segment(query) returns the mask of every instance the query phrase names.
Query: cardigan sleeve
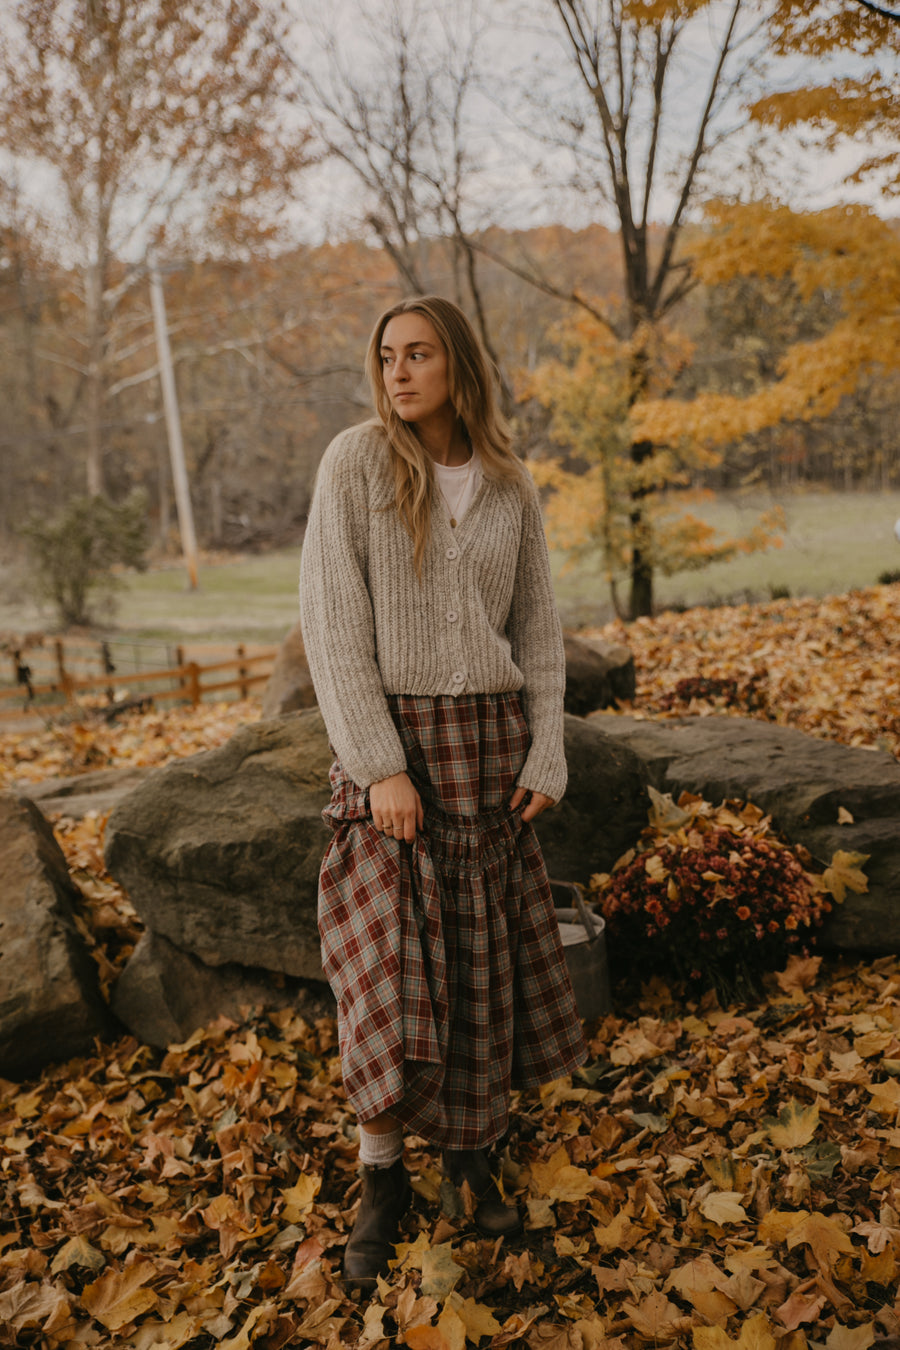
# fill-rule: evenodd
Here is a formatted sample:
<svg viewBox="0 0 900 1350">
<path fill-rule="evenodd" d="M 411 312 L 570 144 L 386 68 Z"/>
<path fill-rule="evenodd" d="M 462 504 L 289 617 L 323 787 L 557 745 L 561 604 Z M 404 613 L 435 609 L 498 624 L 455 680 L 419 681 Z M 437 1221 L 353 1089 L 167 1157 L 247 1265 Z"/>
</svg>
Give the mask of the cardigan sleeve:
<svg viewBox="0 0 900 1350">
<path fill-rule="evenodd" d="M 366 561 L 369 507 L 366 477 L 362 465 L 349 453 L 346 436 L 332 443 L 321 462 L 301 555 L 300 578 L 301 629 L 313 683 L 332 746 L 350 778 L 362 788 L 406 769 L 406 755 L 392 719 L 377 660 L 373 611 L 366 580 Z"/>
<path fill-rule="evenodd" d="M 562 631 L 553 588 L 548 551 L 536 489 L 530 479 L 525 483 L 521 534 L 513 599 L 507 626 L 512 658 L 524 675 L 523 698 L 525 714 L 531 736 L 530 748 L 516 785 L 540 792 L 557 801 L 564 795 L 567 781 L 564 741 L 564 700 L 566 675 Z"/>
</svg>

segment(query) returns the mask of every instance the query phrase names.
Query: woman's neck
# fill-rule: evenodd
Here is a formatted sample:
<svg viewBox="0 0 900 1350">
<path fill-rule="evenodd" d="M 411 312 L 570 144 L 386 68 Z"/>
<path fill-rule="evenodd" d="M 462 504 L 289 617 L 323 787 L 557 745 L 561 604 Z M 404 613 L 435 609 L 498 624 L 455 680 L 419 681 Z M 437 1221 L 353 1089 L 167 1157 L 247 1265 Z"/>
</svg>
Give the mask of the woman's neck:
<svg viewBox="0 0 900 1350">
<path fill-rule="evenodd" d="M 454 411 L 448 418 L 436 416 L 416 423 L 416 431 L 423 446 L 429 455 L 436 463 L 449 467 L 464 465 L 472 456 L 472 447 L 464 428 Z"/>
</svg>

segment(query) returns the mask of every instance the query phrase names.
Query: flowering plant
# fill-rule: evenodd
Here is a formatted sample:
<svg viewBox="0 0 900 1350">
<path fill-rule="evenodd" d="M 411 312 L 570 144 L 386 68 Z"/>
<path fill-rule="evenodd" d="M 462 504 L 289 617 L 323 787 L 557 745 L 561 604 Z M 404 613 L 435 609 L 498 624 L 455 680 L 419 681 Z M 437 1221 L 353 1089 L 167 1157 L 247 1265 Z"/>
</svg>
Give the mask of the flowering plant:
<svg viewBox="0 0 900 1350">
<path fill-rule="evenodd" d="M 611 874 L 594 874 L 588 889 L 591 900 L 604 917 L 613 955 L 644 973 L 665 975 L 704 987 L 712 986 L 725 998 L 757 995 L 763 973 L 782 968 L 791 952 L 810 948 L 833 898 L 842 899 L 848 873 L 831 869 L 821 876 L 810 870 L 812 859 L 804 848 L 783 843 L 773 831 L 770 818 L 752 803 L 727 802 L 716 808 L 701 798 L 684 792 L 678 802 L 651 789 L 650 821 L 637 846 L 617 861 Z M 865 878 L 856 870 L 849 885 L 864 890 Z M 865 859 L 852 855 L 855 864 Z"/>
</svg>

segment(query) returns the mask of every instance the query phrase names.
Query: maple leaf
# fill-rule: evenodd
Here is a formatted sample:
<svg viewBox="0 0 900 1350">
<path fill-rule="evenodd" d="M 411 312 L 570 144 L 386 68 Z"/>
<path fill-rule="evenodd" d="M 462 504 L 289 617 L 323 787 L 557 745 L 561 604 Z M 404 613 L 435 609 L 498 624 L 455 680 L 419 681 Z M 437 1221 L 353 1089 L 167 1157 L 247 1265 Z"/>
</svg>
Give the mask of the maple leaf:
<svg viewBox="0 0 900 1350">
<path fill-rule="evenodd" d="M 383 1322 L 388 1309 L 378 1302 L 370 1302 L 363 1313 L 363 1331 L 357 1343 L 359 1350 L 367 1350 L 385 1338 Z"/>
<path fill-rule="evenodd" d="M 252 1334 L 258 1326 L 262 1332 L 270 1322 L 274 1309 L 274 1305 L 270 1303 L 264 1303 L 251 1310 L 239 1330 L 232 1336 L 219 1342 L 219 1350 L 249 1350 L 254 1338 Z"/>
<path fill-rule="evenodd" d="M 775 1146 L 782 1149 L 798 1148 L 808 1143 L 812 1138 L 819 1124 L 819 1110 L 817 1101 L 807 1108 L 793 1097 L 781 1110 L 777 1118 L 766 1117 L 763 1121 L 768 1137 Z"/>
<path fill-rule="evenodd" d="M 310 1210 L 321 1187 L 321 1176 L 301 1173 L 293 1187 L 282 1189 L 281 1194 L 285 1201 L 282 1217 L 287 1223 L 296 1223 Z"/>
<path fill-rule="evenodd" d="M 637 1304 L 625 1302 L 622 1310 L 629 1316 L 640 1335 L 652 1340 L 670 1340 L 682 1327 L 685 1319 L 679 1308 L 667 1299 L 662 1292 L 657 1291 L 643 1299 Z"/>
<path fill-rule="evenodd" d="M 743 1207 L 739 1202 L 742 1193 L 735 1191 L 711 1191 L 700 1203 L 700 1212 L 712 1222 L 720 1224 L 744 1222 L 748 1217 Z"/>
<path fill-rule="evenodd" d="M 776 1340 L 770 1329 L 770 1324 L 764 1313 L 755 1313 L 743 1322 L 737 1339 L 730 1338 L 721 1326 L 695 1327 L 692 1333 L 694 1350 L 775 1350 Z"/>
<path fill-rule="evenodd" d="M 443 1299 L 456 1287 L 463 1275 L 463 1269 L 454 1259 L 451 1242 L 427 1248 L 422 1257 L 422 1275 L 421 1290 L 423 1295 Z"/>
<path fill-rule="evenodd" d="M 99 1251 L 93 1247 L 83 1235 L 77 1235 L 65 1242 L 55 1256 L 51 1265 L 51 1273 L 56 1274 L 73 1266 L 80 1266 L 92 1270 L 102 1269 L 106 1262 L 106 1257 Z"/>
<path fill-rule="evenodd" d="M 827 1337 L 825 1342 L 826 1350 L 868 1350 L 875 1340 L 877 1335 L 875 1324 L 871 1322 L 852 1327 L 843 1325 L 836 1322 Z"/>
<path fill-rule="evenodd" d="M 525 1251 L 515 1255 L 511 1253 L 506 1256 L 502 1272 L 504 1276 L 511 1279 L 517 1291 L 521 1292 L 523 1285 L 527 1282 L 531 1283 L 534 1278 L 532 1267 L 532 1258 L 529 1252 Z"/>
<path fill-rule="evenodd" d="M 814 1211 L 786 1236 L 789 1249 L 804 1243 L 810 1247 L 820 1267 L 827 1270 L 831 1266 L 833 1257 L 842 1253 L 854 1254 L 855 1248 L 844 1230 L 834 1219 Z"/>
<path fill-rule="evenodd" d="M 179 1350 L 200 1334 L 203 1329 L 199 1318 L 194 1314 L 184 1311 L 164 1322 L 143 1320 L 138 1328 L 129 1335 L 128 1350 Z"/>
<path fill-rule="evenodd" d="M 583 1200 L 596 1189 L 596 1182 L 588 1172 L 571 1164 L 565 1148 L 560 1146 L 546 1162 L 536 1162 L 531 1165 L 530 1189 L 536 1194 L 552 1201 L 562 1201 L 577 1202 Z"/>
<path fill-rule="evenodd" d="M 843 902 L 848 889 L 856 893 L 866 893 L 868 889 L 868 880 L 860 869 L 862 864 L 868 861 L 870 855 L 839 850 L 834 855 L 830 865 L 823 873 L 822 880 L 827 889 L 839 903 Z"/>
<path fill-rule="evenodd" d="M 452 1291 L 444 1306 L 452 1309 L 464 1325 L 467 1338 L 477 1345 L 482 1337 L 492 1337 L 501 1331 L 501 1326 L 490 1308 L 470 1297 L 464 1299 L 458 1294 Z"/>
<path fill-rule="evenodd" d="M 797 1289 L 776 1309 L 776 1316 L 788 1332 L 794 1331 L 805 1322 L 814 1322 L 828 1301 L 825 1294 L 811 1294 L 801 1289 Z"/>
<path fill-rule="evenodd" d="M 628 1201 L 614 1216 L 608 1225 L 595 1225 L 593 1231 L 595 1240 L 601 1252 L 606 1252 L 618 1249 L 625 1251 L 629 1250 L 639 1238 L 643 1236 L 643 1229 L 632 1222 L 633 1208 L 632 1202 Z"/>
<path fill-rule="evenodd" d="M 648 785 L 647 791 L 652 803 L 647 813 L 654 828 L 664 833 L 680 829 L 691 822 L 695 813 L 675 803 L 671 795 L 658 792 L 652 785 Z"/>
<path fill-rule="evenodd" d="M 810 988 L 815 984 L 822 962 L 821 956 L 802 957 L 792 954 L 788 959 L 787 968 L 783 971 L 777 972 L 775 977 L 780 988 L 787 994 L 799 989 L 804 990 Z"/>
<path fill-rule="evenodd" d="M 119 1271 L 110 1269 L 82 1291 L 82 1303 L 92 1316 L 110 1331 L 117 1331 L 137 1320 L 142 1315 L 158 1304 L 158 1295 L 145 1285 L 156 1275 L 156 1268 L 151 1262 L 139 1260 Z"/>
<path fill-rule="evenodd" d="M 65 1295 L 49 1283 L 23 1280 L 0 1293 L 0 1325 L 15 1331 L 21 1331 L 34 1327 L 45 1327 L 49 1321 L 56 1319 L 60 1311 L 67 1312 L 69 1305 Z"/>
<path fill-rule="evenodd" d="M 867 1090 L 871 1096 L 871 1109 L 888 1118 L 894 1118 L 900 1110 L 900 1084 L 896 1079 L 892 1079 L 887 1082 L 868 1085 Z"/>
</svg>

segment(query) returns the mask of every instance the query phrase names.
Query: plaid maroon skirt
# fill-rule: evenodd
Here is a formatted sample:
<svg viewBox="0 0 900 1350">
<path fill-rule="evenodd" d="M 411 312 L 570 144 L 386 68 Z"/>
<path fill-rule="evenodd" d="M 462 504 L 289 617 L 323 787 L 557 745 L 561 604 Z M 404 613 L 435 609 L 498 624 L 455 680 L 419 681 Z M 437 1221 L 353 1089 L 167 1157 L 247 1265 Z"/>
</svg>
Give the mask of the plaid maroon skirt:
<svg viewBox="0 0 900 1350">
<path fill-rule="evenodd" d="M 426 826 L 411 845 L 384 835 L 372 825 L 368 793 L 349 780 L 337 760 L 330 771 L 333 795 L 325 814 L 335 831 L 319 876 L 319 924 L 324 969 L 337 998 L 340 1047 L 345 1092 L 361 1122 L 387 1111 L 434 1145 L 454 1149 L 482 1148 L 499 1138 L 507 1127 L 510 1089 L 536 1086 L 571 1072 L 585 1060 L 586 1049 L 561 946 L 546 870 L 534 828 L 507 808 L 530 738 L 517 693 L 432 697 L 390 696 L 391 711 L 406 750 L 408 771 L 423 800 Z"/>
</svg>

